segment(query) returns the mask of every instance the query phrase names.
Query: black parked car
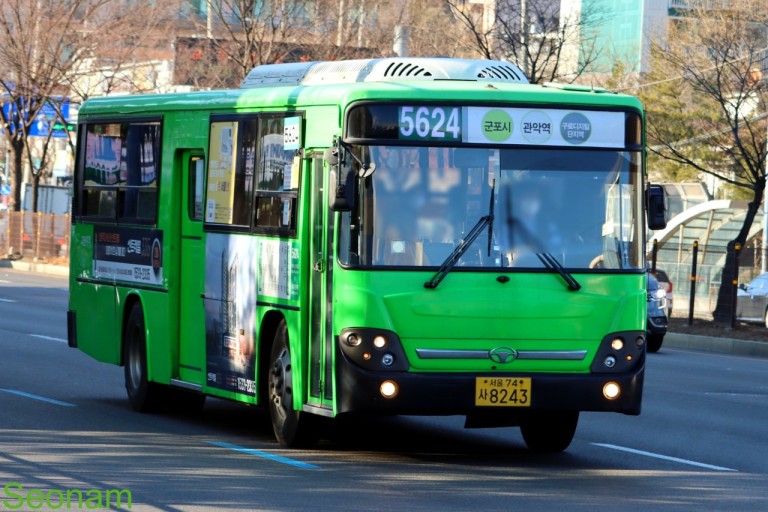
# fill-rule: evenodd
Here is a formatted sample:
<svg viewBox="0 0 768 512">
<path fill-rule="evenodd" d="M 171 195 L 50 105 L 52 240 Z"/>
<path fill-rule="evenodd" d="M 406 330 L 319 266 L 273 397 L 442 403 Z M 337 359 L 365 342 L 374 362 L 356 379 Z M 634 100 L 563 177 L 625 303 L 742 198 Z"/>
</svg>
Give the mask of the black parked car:
<svg viewBox="0 0 768 512">
<path fill-rule="evenodd" d="M 747 322 L 763 323 L 768 328 L 768 273 L 763 273 L 746 285 L 740 284 L 737 293 L 737 302 L 736 315 L 737 319 Z"/>
<path fill-rule="evenodd" d="M 667 333 L 668 323 L 666 312 L 666 290 L 660 286 L 658 280 L 649 272 L 647 286 L 647 329 L 646 327 L 647 348 L 648 352 L 654 353 L 659 351 L 662 345 L 664 337 Z"/>
</svg>

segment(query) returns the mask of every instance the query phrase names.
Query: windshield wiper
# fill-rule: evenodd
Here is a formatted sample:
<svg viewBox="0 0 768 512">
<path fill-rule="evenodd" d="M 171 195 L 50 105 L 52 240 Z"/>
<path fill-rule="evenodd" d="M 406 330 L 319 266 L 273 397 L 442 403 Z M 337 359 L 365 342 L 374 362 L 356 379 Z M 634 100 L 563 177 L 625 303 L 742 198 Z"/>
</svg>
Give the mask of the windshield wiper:
<svg viewBox="0 0 768 512">
<path fill-rule="evenodd" d="M 556 270 L 567 284 L 570 291 L 577 291 L 582 287 L 576 280 L 560 263 L 555 257 L 548 253 L 538 252 L 540 253 L 536 253 L 537 256 L 547 268 Z"/>
<path fill-rule="evenodd" d="M 425 282 L 424 287 L 430 289 L 435 289 L 456 264 L 487 226 L 489 229 L 488 253 L 490 257 L 491 248 L 492 226 L 494 219 L 495 178 L 492 183 L 492 187 L 489 210 L 488 214 L 480 218 L 467 235 L 446 259 L 433 277 L 427 282 Z"/>
</svg>

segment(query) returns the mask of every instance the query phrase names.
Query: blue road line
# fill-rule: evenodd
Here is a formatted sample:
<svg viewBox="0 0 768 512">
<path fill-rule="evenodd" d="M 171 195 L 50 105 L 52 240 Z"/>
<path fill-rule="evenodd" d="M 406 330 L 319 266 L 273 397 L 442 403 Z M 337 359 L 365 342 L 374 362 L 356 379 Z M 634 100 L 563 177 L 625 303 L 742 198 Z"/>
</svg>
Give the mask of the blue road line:
<svg viewBox="0 0 768 512">
<path fill-rule="evenodd" d="M 57 400 L 48 398 L 33 394 L 17 390 L 9 389 L 0 389 L 0 391 L 41 401 L 57 405 L 68 407 L 76 407 L 76 405 L 74 404 Z"/>
<path fill-rule="evenodd" d="M 207 441 L 207 443 L 213 445 L 252 455 L 274 461 L 304 469 L 320 469 L 320 467 L 315 465 L 281 456 L 253 449 L 246 448 L 224 442 L 212 441 Z"/>
</svg>

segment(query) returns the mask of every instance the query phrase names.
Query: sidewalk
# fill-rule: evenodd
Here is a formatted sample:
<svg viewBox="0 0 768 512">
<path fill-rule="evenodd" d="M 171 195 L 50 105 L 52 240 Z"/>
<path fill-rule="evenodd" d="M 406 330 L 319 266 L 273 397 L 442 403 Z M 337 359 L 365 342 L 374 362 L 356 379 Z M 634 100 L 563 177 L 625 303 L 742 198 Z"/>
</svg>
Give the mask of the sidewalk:
<svg viewBox="0 0 768 512">
<path fill-rule="evenodd" d="M 15 270 L 41 273 L 66 277 L 69 275 L 69 270 L 67 266 L 56 265 L 40 262 L 35 262 L 27 260 L 16 260 L 0 259 L 0 268 L 11 268 Z"/>
<path fill-rule="evenodd" d="M 665 337 L 661 351 L 666 347 L 671 348 L 679 348 L 733 355 L 768 358 L 768 331 L 766 331 L 766 342 L 741 340 L 726 338 L 705 336 L 680 333 L 668 332 Z"/>
</svg>

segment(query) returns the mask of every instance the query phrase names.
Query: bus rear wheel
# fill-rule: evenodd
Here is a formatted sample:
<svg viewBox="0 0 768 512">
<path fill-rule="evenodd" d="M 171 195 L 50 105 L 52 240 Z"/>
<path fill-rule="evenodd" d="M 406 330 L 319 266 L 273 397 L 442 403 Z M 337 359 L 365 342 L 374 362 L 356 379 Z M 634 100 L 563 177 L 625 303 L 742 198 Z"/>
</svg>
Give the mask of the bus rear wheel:
<svg viewBox="0 0 768 512">
<path fill-rule="evenodd" d="M 123 355 L 125 384 L 130 404 L 134 410 L 141 412 L 155 412 L 162 407 L 164 401 L 162 385 L 148 381 L 146 342 L 146 333 L 142 306 L 137 304 L 132 307 L 125 325 L 124 338 L 124 351 Z"/>
<path fill-rule="evenodd" d="M 574 436 L 579 416 L 579 411 L 542 411 L 533 413 L 522 422 L 520 427 L 523 438 L 529 449 L 541 452 L 560 452 L 568 448 Z"/>
<path fill-rule="evenodd" d="M 309 446 L 314 444 L 318 441 L 312 415 L 293 409 L 293 389 L 292 368 L 287 326 L 283 319 L 277 329 L 270 353 L 267 388 L 269 394 L 268 401 L 271 420 L 275 437 L 282 446 L 290 447 Z"/>
</svg>

